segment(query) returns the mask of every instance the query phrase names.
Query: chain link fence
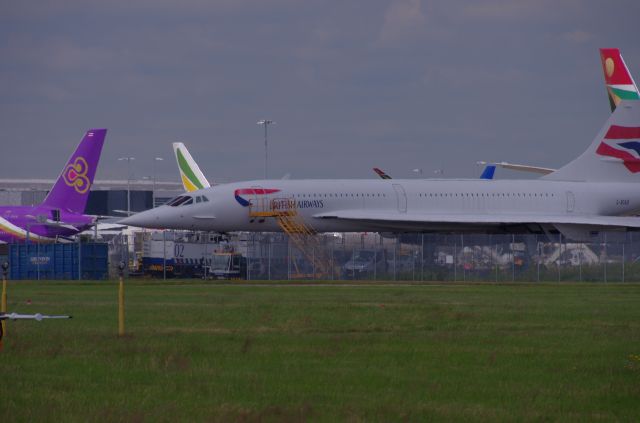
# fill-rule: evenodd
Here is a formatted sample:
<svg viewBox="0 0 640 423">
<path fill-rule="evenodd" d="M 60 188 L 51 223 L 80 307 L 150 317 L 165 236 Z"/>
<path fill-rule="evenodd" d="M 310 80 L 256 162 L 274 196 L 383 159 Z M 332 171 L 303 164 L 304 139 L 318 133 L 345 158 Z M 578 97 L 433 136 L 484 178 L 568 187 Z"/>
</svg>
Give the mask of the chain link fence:
<svg viewBox="0 0 640 423">
<path fill-rule="evenodd" d="M 372 233 L 356 234 L 333 234 L 317 235 L 319 241 L 306 251 L 296 248 L 284 234 L 248 233 L 240 244 L 246 263 L 244 278 L 248 280 L 291 280 L 302 279 L 341 280 L 469 282 L 540 282 L 544 281 L 627 282 L 640 280 L 640 235 L 633 233 L 602 233 L 583 243 L 564 239 L 561 235 L 472 235 L 404 234 L 396 236 Z M 328 261 L 329 272 L 321 273 L 316 262 L 319 255 Z"/>
</svg>

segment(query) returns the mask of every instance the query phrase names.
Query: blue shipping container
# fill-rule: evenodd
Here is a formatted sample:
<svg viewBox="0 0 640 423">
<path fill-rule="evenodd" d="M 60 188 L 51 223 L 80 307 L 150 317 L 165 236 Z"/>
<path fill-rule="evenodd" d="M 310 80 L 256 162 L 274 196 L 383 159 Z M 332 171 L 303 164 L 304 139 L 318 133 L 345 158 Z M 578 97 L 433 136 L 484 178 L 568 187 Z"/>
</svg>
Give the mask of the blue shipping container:
<svg viewBox="0 0 640 423">
<path fill-rule="evenodd" d="M 108 275 L 108 245 L 103 243 L 59 243 L 55 244 L 10 244 L 9 257 L 10 269 L 9 278 L 15 280 L 64 279 L 76 280 L 81 279 L 106 279 Z"/>
</svg>

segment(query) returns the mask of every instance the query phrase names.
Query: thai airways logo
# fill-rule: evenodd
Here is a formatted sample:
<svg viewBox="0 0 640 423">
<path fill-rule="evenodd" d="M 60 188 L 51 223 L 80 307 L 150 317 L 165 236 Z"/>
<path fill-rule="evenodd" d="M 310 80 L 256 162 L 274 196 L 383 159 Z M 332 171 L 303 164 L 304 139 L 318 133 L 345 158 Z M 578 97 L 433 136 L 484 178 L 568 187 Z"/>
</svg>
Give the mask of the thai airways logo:
<svg viewBox="0 0 640 423">
<path fill-rule="evenodd" d="M 252 188 L 248 188 L 244 189 L 238 189 L 234 191 L 234 196 L 237 202 L 244 207 L 251 205 L 251 201 L 241 196 L 248 196 L 246 195 L 252 196 L 265 195 L 280 192 L 280 189 L 274 189 Z"/>
<path fill-rule="evenodd" d="M 87 175 L 88 169 L 88 165 L 85 159 L 79 156 L 75 160 L 74 162 L 68 165 L 63 173 L 63 178 L 66 185 L 74 188 L 77 193 L 82 194 L 86 193 L 89 189 L 91 184 Z"/>
<path fill-rule="evenodd" d="M 596 151 L 597 155 L 613 157 L 622 160 L 624 165 L 630 172 L 635 173 L 640 172 L 640 127 L 627 127 L 612 125 L 607 132 L 604 138 L 601 142 Z"/>
</svg>

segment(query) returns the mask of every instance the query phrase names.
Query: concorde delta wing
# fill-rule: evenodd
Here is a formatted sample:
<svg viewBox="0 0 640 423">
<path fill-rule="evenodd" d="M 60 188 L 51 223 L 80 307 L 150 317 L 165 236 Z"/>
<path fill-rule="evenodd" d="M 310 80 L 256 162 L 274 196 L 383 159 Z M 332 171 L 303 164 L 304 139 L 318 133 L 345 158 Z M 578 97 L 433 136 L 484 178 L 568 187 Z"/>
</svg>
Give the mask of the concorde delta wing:
<svg viewBox="0 0 640 423">
<path fill-rule="evenodd" d="M 394 230 L 423 231 L 442 230 L 451 226 L 458 228 L 465 227 L 470 231 L 476 230 L 481 232 L 487 230 L 494 230 L 499 227 L 522 226 L 532 227 L 537 226 L 551 226 L 571 239 L 578 240 L 588 237 L 592 231 L 613 230 L 627 228 L 640 229 L 640 217 L 622 216 L 583 216 L 561 215 L 511 214 L 443 214 L 382 212 L 359 210 L 347 210 L 341 211 L 316 214 L 313 218 L 322 219 L 332 219 L 373 224 L 380 227 Z"/>
</svg>

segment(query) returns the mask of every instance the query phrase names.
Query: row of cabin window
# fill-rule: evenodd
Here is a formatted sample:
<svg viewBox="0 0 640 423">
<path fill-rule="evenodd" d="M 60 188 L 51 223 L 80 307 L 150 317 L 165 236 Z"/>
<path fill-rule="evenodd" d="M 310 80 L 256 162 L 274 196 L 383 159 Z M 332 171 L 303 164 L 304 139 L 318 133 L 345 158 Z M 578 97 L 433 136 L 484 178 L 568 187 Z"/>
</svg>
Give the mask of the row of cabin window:
<svg viewBox="0 0 640 423">
<path fill-rule="evenodd" d="M 294 194 L 295 197 L 302 198 L 331 198 L 336 197 L 334 198 L 353 197 L 386 197 L 386 194 L 382 193 L 341 193 L 317 194 Z"/>
<path fill-rule="evenodd" d="M 555 197 L 555 194 L 543 193 L 490 193 L 449 193 L 429 193 L 428 196 L 431 197 L 512 197 L 528 197 L 530 198 Z M 420 193 L 418 197 L 427 197 L 427 193 Z"/>
<path fill-rule="evenodd" d="M 175 207 L 189 205 L 194 203 L 194 197 L 190 196 L 179 196 L 167 202 L 167 205 Z M 209 202 L 209 200 L 205 195 L 200 195 L 195 197 L 195 203 Z"/>
<path fill-rule="evenodd" d="M 512 197 L 531 197 L 529 198 L 555 197 L 555 194 L 551 193 L 490 193 L 429 193 L 428 197 Z M 363 193 L 341 193 L 317 194 L 295 194 L 295 197 L 302 198 L 327 198 L 360 197 L 386 197 L 386 194 L 382 193 L 365 194 Z M 419 197 L 427 197 L 427 193 L 420 193 Z"/>
</svg>

